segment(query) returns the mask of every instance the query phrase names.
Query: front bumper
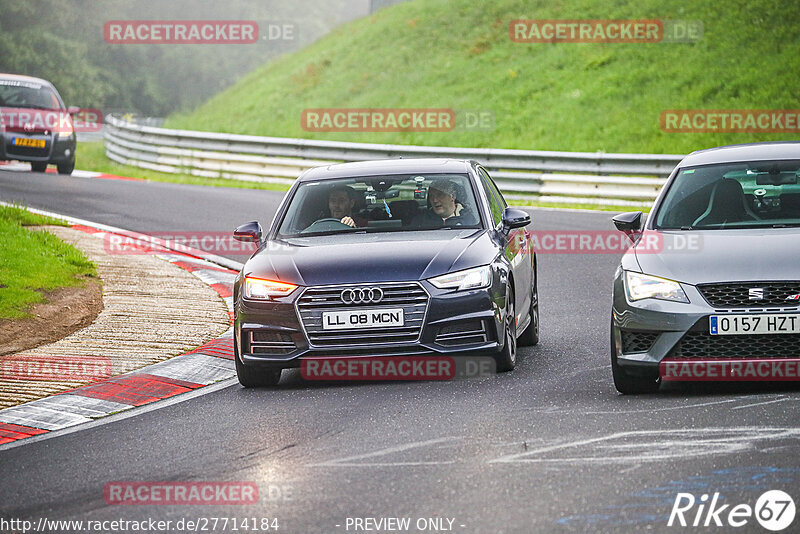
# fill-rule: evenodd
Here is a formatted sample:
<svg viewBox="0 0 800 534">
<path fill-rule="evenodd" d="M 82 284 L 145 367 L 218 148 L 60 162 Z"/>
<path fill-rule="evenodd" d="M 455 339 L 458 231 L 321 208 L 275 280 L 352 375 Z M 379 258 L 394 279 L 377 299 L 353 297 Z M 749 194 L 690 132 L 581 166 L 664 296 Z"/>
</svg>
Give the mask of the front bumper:
<svg viewBox="0 0 800 534">
<path fill-rule="evenodd" d="M 66 163 L 73 161 L 75 157 L 76 145 L 76 137 L 74 133 L 68 137 L 59 137 L 54 134 L 32 134 L 5 132 L 0 135 L 0 160 L 8 161 L 13 160 L 29 162 Z M 45 140 L 45 148 L 35 148 L 15 146 L 12 141 L 16 138 L 27 138 Z"/>
<path fill-rule="evenodd" d="M 713 336 L 709 334 L 709 316 L 717 314 L 800 313 L 800 306 L 786 306 L 763 308 L 716 308 L 710 305 L 694 285 L 681 284 L 690 302 L 685 303 L 648 299 L 632 302 L 627 299 L 624 283 L 624 271 L 618 269 L 614 280 L 611 330 L 612 350 L 619 366 L 632 374 L 655 374 L 660 372 L 660 364 L 673 361 L 686 362 L 693 364 L 734 360 L 740 362 L 760 361 L 772 358 L 800 358 L 800 334 Z"/>
<path fill-rule="evenodd" d="M 453 355 L 498 352 L 502 347 L 499 342 L 505 302 L 505 289 L 497 280 L 488 288 L 464 291 L 439 290 L 423 280 L 420 284 L 428 298 L 419 334 L 411 341 L 396 342 L 371 339 L 366 343 L 349 342 L 344 346 L 321 346 L 311 342 L 306 323 L 301 323 L 301 315 L 296 304 L 303 292 L 272 302 L 251 301 L 236 295 L 234 333 L 241 358 L 244 364 L 284 368 L 299 367 L 302 358 L 329 356 L 351 357 Z"/>
</svg>

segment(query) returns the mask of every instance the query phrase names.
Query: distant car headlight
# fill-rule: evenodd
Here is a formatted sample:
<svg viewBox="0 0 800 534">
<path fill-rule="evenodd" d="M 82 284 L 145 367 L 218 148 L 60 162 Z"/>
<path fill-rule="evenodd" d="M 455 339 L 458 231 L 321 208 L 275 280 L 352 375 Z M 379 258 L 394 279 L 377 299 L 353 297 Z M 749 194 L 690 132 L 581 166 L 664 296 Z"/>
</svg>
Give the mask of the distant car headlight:
<svg viewBox="0 0 800 534">
<path fill-rule="evenodd" d="M 671 280 L 635 272 L 627 271 L 625 273 L 626 280 L 625 286 L 628 297 L 631 301 L 635 301 L 650 298 L 687 303 L 689 303 L 689 300 L 679 283 Z"/>
<path fill-rule="evenodd" d="M 68 138 L 72 136 L 74 132 L 74 128 L 71 122 L 68 122 L 61 124 L 56 133 L 57 138 L 63 139 L 64 138 Z"/>
<path fill-rule="evenodd" d="M 489 265 L 480 267 L 464 270 L 444 275 L 429 279 L 431 284 L 440 289 L 454 289 L 461 290 L 481 288 L 489 285 L 491 278 L 491 269 Z"/>
<path fill-rule="evenodd" d="M 246 277 L 244 285 L 244 297 L 254 299 L 267 299 L 285 296 L 291 294 L 298 286 L 294 284 L 263 279 L 258 278 Z"/>
</svg>

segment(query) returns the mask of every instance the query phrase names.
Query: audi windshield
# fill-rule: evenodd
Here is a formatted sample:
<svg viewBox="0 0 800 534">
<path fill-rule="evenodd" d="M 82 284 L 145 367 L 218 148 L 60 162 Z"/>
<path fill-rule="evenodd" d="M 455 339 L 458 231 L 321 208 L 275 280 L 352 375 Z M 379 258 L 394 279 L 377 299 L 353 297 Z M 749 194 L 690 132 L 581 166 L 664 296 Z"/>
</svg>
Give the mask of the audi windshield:
<svg viewBox="0 0 800 534">
<path fill-rule="evenodd" d="M 428 174 L 424 175 L 398 175 L 358 177 L 305 182 L 299 184 L 291 199 L 279 228 L 278 238 L 303 237 L 360 232 L 394 232 L 428 230 L 448 228 L 479 228 L 481 221 L 471 182 L 466 174 Z"/>
</svg>

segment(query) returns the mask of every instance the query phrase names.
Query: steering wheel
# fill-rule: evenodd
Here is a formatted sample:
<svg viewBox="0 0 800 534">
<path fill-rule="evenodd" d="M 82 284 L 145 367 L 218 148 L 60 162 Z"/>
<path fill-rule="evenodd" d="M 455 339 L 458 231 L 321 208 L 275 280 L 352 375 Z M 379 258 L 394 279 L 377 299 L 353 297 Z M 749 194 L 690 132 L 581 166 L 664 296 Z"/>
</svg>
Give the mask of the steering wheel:
<svg viewBox="0 0 800 534">
<path fill-rule="evenodd" d="M 301 234 L 305 233 L 324 232 L 345 229 L 353 229 L 348 224 L 341 223 L 340 219 L 329 217 L 327 218 L 319 219 L 302 231 Z"/>
</svg>

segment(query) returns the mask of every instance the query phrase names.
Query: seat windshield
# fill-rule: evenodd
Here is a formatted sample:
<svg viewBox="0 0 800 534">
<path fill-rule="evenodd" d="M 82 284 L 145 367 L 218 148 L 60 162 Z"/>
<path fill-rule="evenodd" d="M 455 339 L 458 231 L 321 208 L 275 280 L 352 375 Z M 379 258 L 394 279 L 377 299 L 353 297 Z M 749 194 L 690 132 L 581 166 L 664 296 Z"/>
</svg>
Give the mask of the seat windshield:
<svg viewBox="0 0 800 534">
<path fill-rule="evenodd" d="M 481 221 L 469 177 L 465 174 L 435 174 L 415 175 L 386 175 L 348 178 L 302 183 L 295 192 L 279 227 L 279 238 L 362 232 L 370 233 L 433 230 L 448 228 L 480 228 Z"/>
<path fill-rule="evenodd" d="M 733 163 L 691 167 L 680 169 L 655 217 L 654 228 L 693 230 L 799 226 L 800 222 L 800 185 L 797 180 L 800 175 L 800 161 L 796 160 Z"/>
</svg>

